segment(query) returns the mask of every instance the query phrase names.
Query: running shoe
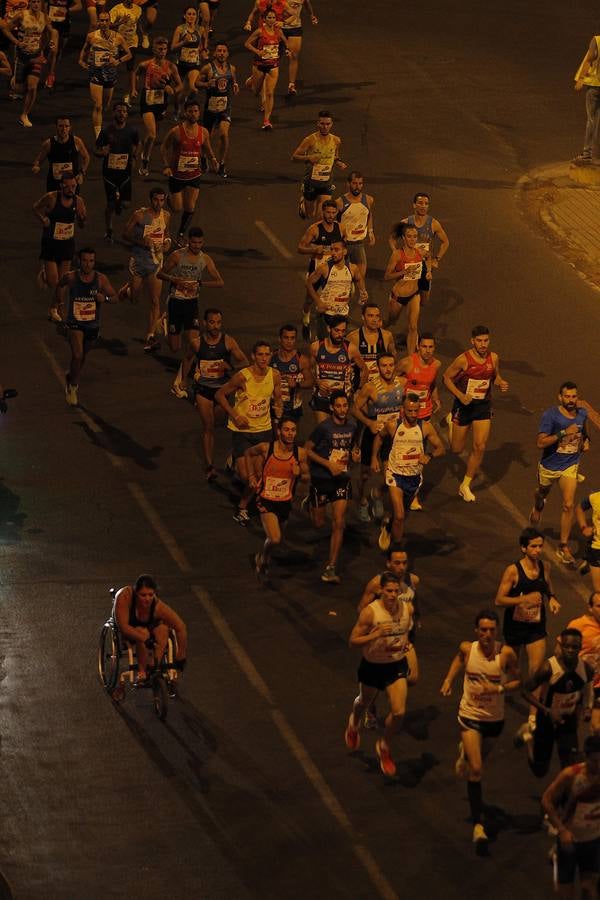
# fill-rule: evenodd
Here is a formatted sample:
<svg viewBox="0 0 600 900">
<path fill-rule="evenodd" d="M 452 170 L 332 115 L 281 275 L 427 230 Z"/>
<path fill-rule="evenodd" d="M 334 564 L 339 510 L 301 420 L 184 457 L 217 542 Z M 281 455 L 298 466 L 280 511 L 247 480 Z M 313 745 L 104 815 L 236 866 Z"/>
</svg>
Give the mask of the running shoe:
<svg viewBox="0 0 600 900">
<path fill-rule="evenodd" d="M 468 763 L 465 756 L 463 744 L 461 740 L 458 745 L 458 757 L 455 764 L 455 774 L 461 778 L 467 778 L 468 774 Z"/>
<path fill-rule="evenodd" d="M 373 702 L 370 707 L 365 711 L 363 721 L 363 725 L 366 730 L 377 730 L 377 719 L 376 708 Z"/>
<path fill-rule="evenodd" d="M 214 466 L 211 465 L 207 467 L 205 474 L 205 478 L 207 482 L 212 482 L 218 478 L 218 472 Z"/>
<path fill-rule="evenodd" d="M 572 159 L 572 164 L 579 166 L 586 166 L 592 164 L 592 155 L 584 152 L 578 155 Z"/>
<path fill-rule="evenodd" d="M 479 844 L 488 843 L 488 837 L 482 824 L 478 823 L 474 825 L 472 839 L 473 843 Z"/>
<path fill-rule="evenodd" d="M 217 174 L 218 174 L 218 176 L 225 179 L 228 178 L 228 174 L 226 170 L 225 165 L 224 163 L 220 163 Z"/>
<path fill-rule="evenodd" d="M 385 552 L 388 550 L 391 543 L 391 533 L 389 516 L 386 516 L 382 521 L 381 527 L 378 540 L 378 545 L 381 551 Z"/>
<path fill-rule="evenodd" d="M 582 483 L 586 480 L 586 476 L 583 474 L 579 472 L 577 474 L 577 481 L 578 483 Z"/>
<path fill-rule="evenodd" d="M 590 571 L 590 565 L 588 560 L 584 559 L 578 564 L 577 569 L 578 573 L 582 576 L 587 575 Z"/>
<path fill-rule="evenodd" d="M 154 352 L 160 348 L 160 341 L 153 335 L 148 335 L 145 342 L 143 349 L 146 353 Z"/>
<path fill-rule="evenodd" d="M 17 120 L 19 124 L 23 127 L 27 128 L 31 128 L 34 126 L 33 125 L 29 118 L 26 114 L 22 114 Z"/>
<path fill-rule="evenodd" d="M 247 509 L 242 508 L 238 508 L 236 514 L 234 514 L 233 518 L 240 526 L 246 527 L 250 522 L 250 516 Z"/>
<path fill-rule="evenodd" d="M 336 572 L 334 565 L 327 565 L 324 570 L 321 576 L 321 581 L 325 583 L 335 584 L 339 584 L 341 580 L 340 576 Z"/>
<path fill-rule="evenodd" d="M 55 323 L 60 323 L 63 321 L 56 307 L 52 307 L 49 311 L 48 316 L 48 321 Z"/>
<path fill-rule="evenodd" d="M 543 509 L 545 504 L 545 500 L 540 509 L 535 505 L 531 510 L 529 516 L 529 524 L 534 526 L 540 522 L 542 515 Z"/>
<path fill-rule="evenodd" d="M 110 229 L 105 232 L 103 240 L 109 243 L 113 244 L 114 240 L 113 233 L 112 229 Z"/>
<path fill-rule="evenodd" d="M 269 120 L 264 120 L 263 124 L 261 127 L 263 131 L 268 131 L 272 130 L 272 125 Z"/>
<path fill-rule="evenodd" d="M 359 521 L 367 524 L 370 520 L 369 506 L 367 501 L 363 501 L 358 507 L 357 514 Z"/>
<path fill-rule="evenodd" d="M 297 90 L 295 84 L 293 83 L 289 83 L 287 92 L 288 96 L 293 96 L 297 94 Z"/>
<path fill-rule="evenodd" d="M 384 775 L 391 777 L 396 774 L 396 766 L 390 754 L 389 748 L 386 747 L 381 740 L 377 740 L 375 744 L 375 748 L 381 770 Z"/>
<path fill-rule="evenodd" d="M 179 383 L 175 382 L 171 385 L 170 393 L 179 399 L 188 399 L 188 393 Z"/>
<path fill-rule="evenodd" d="M 123 103 L 129 108 L 131 108 L 132 103 L 130 94 L 126 93 L 123 98 Z"/>
<path fill-rule="evenodd" d="M 141 176 L 146 177 L 150 175 L 149 165 L 148 161 L 142 158 L 140 166 L 138 171 Z"/>
<path fill-rule="evenodd" d="M 560 544 L 555 551 L 557 559 L 565 565 L 570 566 L 574 566 L 576 561 L 568 545 L 566 544 Z"/>
<path fill-rule="evenodd" d="M 48 90 L 52 90 L 54 88 L 55 84 L 55 73 L 51 73 L 47 75 L 45 82 L 45 86 Z"/>
<path fill-rule="evenodd" d="M 412 500 L 409 508 L 410 508 L 411 511 L 421 511 L 424 509 L 423 508 L 418 498 L 418 495 L 415 495 Z"/>
<path fill-rule="evenodd" d="M 71 406 L 78 406 L 78 386 L 70 384 L 68 381 L 65 388 L 65 395 L 67 404 Z"/>
<path fill-rule="evenodd" d="M 352 712 L 349 717 L 346 729 L 344 734 L 344 738 L 346 746 L 352 753 L 358 750 L 360 745 L 360 734 L 354 723 L 354 716 Z"/>
<path fill-rule="evenodd" d="M 384 507 L 382 497 L 374 493 L 376 492 L 372 488 L 370 494 L 371 507 L 372 515 L 374 519 L 381 520 L 384 515 Z"/>
<path fill-rule="evenodd" d="M 471 490 L 469 486 L 461 482 L 458 492 L 460 497 L 466 502 L 475 502 L 476 498 L 474 494 Z"/>
<path fill-rule="evenodd" d="M 142 33 L 141 45 L 143 49 L 147 49 L 150 47 L 150 43 L 148 35 L 146 33 Z"/>
</svg>

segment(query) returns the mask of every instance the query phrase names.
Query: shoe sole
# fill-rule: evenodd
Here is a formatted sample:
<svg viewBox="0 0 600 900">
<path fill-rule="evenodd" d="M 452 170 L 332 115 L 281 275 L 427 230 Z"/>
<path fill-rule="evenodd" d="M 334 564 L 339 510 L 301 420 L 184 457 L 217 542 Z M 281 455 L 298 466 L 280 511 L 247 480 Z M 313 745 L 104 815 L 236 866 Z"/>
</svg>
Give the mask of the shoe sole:
<svg viewBox="0 0 600 900">
<path fill-rule="evenodd" d="M 381 753 L 380 752 L 380 745 L 377 741 L 375 747 L 377 757 L 378 757 L 380 769 L 383 775 L 387 777 L 392 777 L 396 775 L 396 767 L 390 757 L 387 758 L 390 759 L 390 771 L 385 771 Z"/>
<path fill-rule="evenodd" d="M 360 745 L 360 736 L 358 732 L 351 732 L 347 728 L 344 734 L 344 739 L 346 747 L 350 752 L 355 752 L 359 749 Z M 353 734 L 353 739 L 349 741 L 348 735 Z"/>
</svg>

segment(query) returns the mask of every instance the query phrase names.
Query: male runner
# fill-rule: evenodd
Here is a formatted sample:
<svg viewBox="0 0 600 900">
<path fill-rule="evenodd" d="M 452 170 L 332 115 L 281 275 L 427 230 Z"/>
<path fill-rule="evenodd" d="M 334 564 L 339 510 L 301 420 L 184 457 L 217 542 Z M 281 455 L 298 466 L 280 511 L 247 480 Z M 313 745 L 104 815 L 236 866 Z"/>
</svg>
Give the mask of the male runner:
<svg viewBox="0 0 600 900">
<path fill-rule="evenodd" d="M 129 106 L 132 97 L 135 93 L 136 84 L 135 75 L 135 58 L 139 43 L 139 22 L 142 9 L 131 0 L 122 0 L 110 9 L 111 27 L 124 38 L 125 43 L 131 54 L 126 63 L 126 68 L 128 75 L 127 92 L 122 100 Z"/>
<path fill-rule="evenodd" d="M 438 220 L 429 215 L 430 199 L 428 193 L 418 192 L 413 199 L 413 213 L 401 221 L 417 228 L 418 235 L 416 247 L 429 264 L 429 271 L 437 269 L 441 260 L 449 248 L 449 240 L 445 231 Z M 432 279 L 421 278 L 418 285 L 422 304 L 427 300 L 431 287 Z M 390 242 L 393 250 L 396 246 L 395 241 L 398 234 L 398 226 L 394 226 Z"/>
<path fill-rule="evenodd" d="M 304 163 L 306 168 L 305 176 L 301 188 L 301 196 L 299 206 L 299 214 L 301 218 L 320 218 L 322 205 L 326 199 L 331 199 L 334 188 L 332 177 L 334 165 L 344 171 L 348 165 L 340 160 L 341 138 L 332 134 L 333 117 L 329 111 L 321 110 L 318 115 L 316 131 L 303 139 L 292 155 L 292 160 Z"/>
<path fill-rule="evenodd" d="M 82 10 L 82 0 L 48 0 L 47 7 L 48 18 L 52 29 L 51 41 L 55 47 L 49 55 L 49 66 L 45 81 L 45 86 L 49 91 L 55 87 L 56 77 L 56 65 L 61 58 L 70 36 L 71 20 L 72 15 Z"/>
<path fill-rule="evenodd" d="M 47 48 L 52 54 L 55 50 L 52 25 L 42 6 L 42 0 L 29 0 L 27 7 L 16 12 L 12 18 L 5 20 L 2 30 L 4 35 L 16 48 L 16 59 L 14 79 L 15 89 L 21 86 L 25 89 L 23 110 L 17 121 L 22 127 L 32 128 L 29 116 L 37 97 L 37 91 L 42 70 L 46 60 L 44 53 Z"/>
<path fill-rule="evenodd" d="M 573 159 L 574 165 L 592 165 L 595 150 L 600 155 L 598 124 L 600 113 L 600 70 L 599 66 L 600 54 L 600 33 L 592 37 L 587 51 L 575 75 L 575 91 L 581 91 L 585 86 L 586 125 L 582 152 Z"/>
<path fill-rule="evenodd" d="M 319 423 L 327 419 L 330 412 L 331 397 L 335 391 L 343 391 L 349 399 L 353 392 L 353 374 L 355 365 L 360 371 L 362 381 L 367 378 L 367 368 L 356 347 L 350 345 L 346 339 L 347 323 L 345 317 L 337 315 L 332 317 L 328 330 L 328 336 L 311 344 L 311 358 L 314 382 L 314 391 L 309 404 L 314 411 L 316 422 Z"/>
<path fill-rule="evenodd" d="M 78 406 L 78 394 L 79 376 L 88 352 L 98 338 L 100 322 L 100 305 L 106 302 L 116 302 L 118 298 L 107 276 L 95 270 L 96 254 L 94 248 L 86 247 L 79 251 L 79 268 L 64 274 L 57 283 L 55 304 L 59 310 L 63 305 L 62 297 L 66 294 L 67 310 L 64 320 L 68 330 L 68 335 L 71 351 L 71 360 L 66 379 L 65 394 L 67 405 Z"/>
<path fill-rule="evenodd" d="M 587 574 L 591 569 L 591 578 L 594 591 L 600 591 L 600 491 L 593 491 L 578 504 L 575 510 L 575 515 L 583 537 L 587 539 L 588 543 L 584 561 L 578 568 L 581 575 Z M 591 510 L 592 516 L 592 525 L 588 524 L 586 513 Z"/>
<path fill-rule="evenodd" d="M 229 50 L 227 44 L 220 42 L 215 46 L 212 62 L 207 64 L 201 69 L 198 84 L 206 90 L 206 100 L 202 119 L 204 126 L 212 139 L 217 141 L 218 165 L 217 175 L 227 179 L 226 162 L 229 150 L 229 135 L 231 120 L 232 97 L 239 93 L 236 67 L 229 63 Z"/>
<path fill-rule="evenodd" d="M 90 97 L 92 101 L 92 123 L 96 140 L 102 128 L 103 110 L 110 108 L 114 89 L 117 81 L 117 67 L 122 63 L 129 61 L 132 55 L 122 35 L 111 30 L 110 15 L 108 11 L 101 11 L 98 16 L 98 29 L 88 33 L 79 56 L 79 65 L 88 72 Z"/>
<path fill-rule="evenodd" d="M 588 600 L 588 607 L 585 614 L 572 620 L 568 623 L 568 628 L 578 630 L 582 635 L 582 646 L 580 654 L 580 658 L 590 665 L 594 671 L 594 705 L 591 718 L 591 728 L 594 733 L 600 731 L 600 592 L 594 590 Z"/>
<path fill-rule="evenodd" d="M 328 261 L 331 257 L 331 244 L 339 242 L 343 242 L 345 237 L 345 231 L 336 219 L 337 213 L 337 203 L 329 198 L 322 203 L 322 219 L 312 224 L 305 232 L 298 245 L 297 252 L 302 255 L 309 255 L 307 278 L 312 274 L 317 266 Z M 302 312 L 302 336 L 304 340 L 310 340 L 310 310 L 312 302 L 307 291 Z"/>
<path fill-rule="evenodd" d="M 279 330 L 279 346 L 274 353 L 270 364 L 280 372 L 282 387 L 283 413 L 297 422 L 302 417 L 303 411 L 301 390 L 311 389 L 313 385 L 313 376 L 310 357 L 296 348 L 297 328 L 292 324 L 285 324 Z"/>
<path fill-rule="evenodd" d="M 467 793 L 473 825 L 473 842 L 482 848 L 489 841 L 482 822 L 483 804 L 481 780 L 484 760 L 491 750 L 491 742 L 501 734 L 504 724 L 504 694 L 517 691 L 520 686 L 518 663 L 515 653 L 510 647 L 501 645 L 497 640 L 498 616 L 493 610 L 481 610 L 475 618 L 476 641 L 462 641 L 441 687 L 441 695 L 450 697 L 453 682 L 459 671 L 464 670 L 463 692 L 458 713 L 461 738 L 458 757 L 455 768 L 457 775 L 467 778 Z"/>
<path fill-rule="evenodd" d="M 363 277 L 357 265 L 346 261 L 346 244 L 342 241 L 331 243 L 331 258 L 318 266 L 306 280 L 307 293 L 303 313 L 309 312 L 310 304 L 314 303 L 316 311 L 320 315 L 319 324 L 319 337 L 326 337 L 327 329 L 334 318 L 341 316 L 345 318 L 349 316 L 351 299 L 354 286 L 358 286 L 360 305 L 364 304 L 368 299 L 368 294 Z"/>
<path fill-rule="evenodd" d="M 168 40 L 163 37 L 156 37 L 153 42 L 153 56 L 137 65 L 134 78 L 135 84 L 139 85 L 140 99 L 140 110 L 145 131 L 139 172 L 144 178 L 150 174 L 150 162 L 152 150 L 158 134 L 158 125 L 165 117 L 169 97 L 181 90 L 182 84 L 177 68 L 167 57 L 168 49 Z M 132 96 L 137 97 L 137 91 Z"/>
<path fill-rule="evenodd" d="M 47 192 L 58 190 L 62 175 L 66 173 L 75 177 L 79 185 L 81 185 L 89 167 L 90 157 L 85 144 L 81 138 L 72 134 L 69 116 L 57 116 L 56 121 L 56 134 L 43 142 L 32 166 L 32 172 L 36 175 L 40 173 L 41 165 L 44 160 L 48 160 L 48 169 L 46 179 L 46 188 Z"/>
<path fill-rule="evenodd" d="M 390 777 L 396 775 L 396 766 L 391 753 L 391 742 L 401 729 L 406 709 L 409 671 L 408 655 L 411 648 L 409 634 L 412 627 L 413 608 L 411 602 L 401 597 L 401 584 L 399 579 L 392 571 L 386 571 L 380 577 L 379 595 L 362 609 L 351 633 L 349 642 L 351 647 L 361 647 L 362 657 L 358 670 L 359 693 L 354 701 L 344 736 L 346 745 L 353 752 L 360 747 L 360 730 L 363 712 L 371 707 L 379 691 L 386 691 L 390 707 L 382 737 L 376 741 L 375 748 L 382 773 Z"/>
<path fill-rule="evenodd" d="M 348 334 L 348 342 L 357 347 L 367 366 L 369 381 L 378 376 L 377 362 L 382 353 L 388 353 L 395 358 L 396 350 L 393 335 L 389 330 L 382 328 L 382 316 L 379 306 L 369 300 L 361 307 L 362 325 Z"/>
<path fill-rule="evenodd" d="M 467 502 L 474 502 L 476 498 L 471 489 L 471 483 L 481 465 L 491 428 L 491 403 L 492 383 L 504 393 L 508 391 L 509 385 L 500 375 L 498 354 L 489 351 L 490 333 L 486 326 L 478 325 L 472 329 L 471 348 L 458 356 L 445 371 L 443 378 L 445 386 L 455 398 L 452 412 L 447 417 L 452 453 L 461 454 L 464 449 L 468 430 L 472 428 L 472 449 L 467 461 L 466 472 L 457 492 Z"/>
<path fill-rule="evenodd" d="M 540 522 L 545 503 L 554 482 L 558 482 L 562 498 L 562 507 L 560 525 L 560 542 L 555 554 L 563 564 L 571 566 L 576 563 L 568 544 L 574 513 L 575 494 L 578 480 L 578 470 L 581 454 L 589 449 L 589 440 L 586 427 L 587 411 L 578 404 L 577 385 L 571 381 L 566 381 L 561 384 L 558 395 L 559 405 L 548 409 L 542 414 L 536 446 L 543 451 L 538 468 L 538 486 L 534 498 L 534 505 L 530 513 L 530 524 L 536 524 Z"/>
<path fill-rule="evenodd" d="M 95 155 L 102 158 L 102 175 L 106 197 L 105 218 L 106 231 L 104 237 L 109 243 L 113 243 L 113 216 L 121 214 L 123 208 L 128 206 L 132 197 L 132 174 L 140 143 L 139 134 L 137 128 L 128 124 L 128 107 L 126 103 L 117 101 L 113 105 L 113 122 L 101 129 L 96 142 Z"/>
<path fill-rule="evenodd" d="M 374 198 L 364 192 L 364 176 L 359 171 L 351 171 L 347 178 L 348 191 L 337 200 L 338 218 L 346 233 L 347 257 L 348 261 L 357 265 L 364 279 L 367 271 L 367 262 L 365 248 L 365 241 L 368 237 L 369 246 L 374 246 L 375 240 L 373 214 Z"/>
<path fill-rule="evenodd" d="M 201 418 L 201 450 L 204 458 L 205 478 L 210 482 L 219 477 L 214 465 L 214 436 L 216 415 L 220 408 L 215 400 L 217 391 L 227 383 L 231 373 L 249 367 L 249 362 L 236 340 L 222 330 L 222 312 L 215 308 L 207 308 L 204 313 L 204 329 L 200 332 L 192 387 L 196 408 Z"/>
</svg>

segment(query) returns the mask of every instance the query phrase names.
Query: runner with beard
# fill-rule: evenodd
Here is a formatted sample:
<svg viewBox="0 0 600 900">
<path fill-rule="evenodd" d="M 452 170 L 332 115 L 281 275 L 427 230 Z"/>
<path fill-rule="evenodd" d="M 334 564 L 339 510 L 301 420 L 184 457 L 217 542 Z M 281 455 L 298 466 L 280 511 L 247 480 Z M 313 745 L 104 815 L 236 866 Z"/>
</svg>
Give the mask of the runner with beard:
<svg viewBox="0 0 600 900">
<path fill-rule="evenodd" d="M 353 367 L 357 366 L 361 373 L 361 381 L 367 378 L 368 370 L 357 349 L 349 344 L 346 338 L 347 322 L 344 316 L 333 316 L 328 327 L 328 335 L 325 339 L 313 342 L 311 346 L 311 355 L 315 388 L 309 405 L 314 411 L 316 422 L 319 423 L 327 419 L 332 395 L 336 392 L 342 391 L 349 398 L 352 394 Z"/>
<path fill-rule="evenodd" d="M 348 191 L 337 200 L 338 218 L 346 233 L 347 257 L 348 261 L 357 265 L 364 280 L 367 270 L 367 262 L 364 242 L 368 239 L 369 246 L 373 246 L 375 242 L 373 215 L 374 198 L 364 192 L 364 176 L 359 171 L 351 171 L 347 179 Z"/>
<path fill-rule="evenodd" d="M 321 110 L 318 115 L 317 124 L 317 131 L 304 138 L 292 154 L 292 160 L 304 163 L 306 168 L 304 179 L 302 183 L 299 207 L 300 218 L 319 218 L 324 200 L 331 199 L 334 188 L 332 181 L 334 165 L 344 171 L 348 166 L 340 158 L 341 138 L 331 133 L 333 118 L 329 110 Z"/>
<path fill-rule="evenodd" d="M 339 242 L 344 242 L 345 232 L 337 220 L 337 203 L 331 199 L 327 199 L 322 204 L 322 219 L 312 224 L 305 232 L 298 245 L 297 252 L 302 255 L 309 255 L 307 278 L 311 275 L 317 266 L 331 259 L 331 244 Z M 302 340 L 310 340 L 310 310 L 312 303 L 310 295 L 306 292 L 302 313 Z"/>
<path fill-rule="evenodd" d="M 113 106 L 113 122 L 102 129 L 97 139 L 95 155 L 102 158 L 102 175 L 106 197 L 105 218 L 106 231 L 104 237 L 110 244 L 113 240 L 113 215 L 121 215 L 123 208 L 127 207 L 132 197 L 132 174 L 140 142 L 138 129 L 128 124 L 128 108 L 125 102 L 115 102 Z"/>
</svg>

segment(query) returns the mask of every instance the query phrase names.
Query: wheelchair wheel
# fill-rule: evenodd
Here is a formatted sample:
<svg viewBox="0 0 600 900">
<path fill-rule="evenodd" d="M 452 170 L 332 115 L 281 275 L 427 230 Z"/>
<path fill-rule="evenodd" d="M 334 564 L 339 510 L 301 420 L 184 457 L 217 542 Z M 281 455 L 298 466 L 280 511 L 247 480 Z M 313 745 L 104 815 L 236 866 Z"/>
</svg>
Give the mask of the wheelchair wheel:
<svg viewBox="0 0 600 900">
<path fill-rule="evenodd" d="M 119 661 L 120 657 L 118 639 L 116 629 L 113 622 L 109 621 L 103 626 L 100 637 L 98 651 L 98 668 L 99 676 L 103 686 L 108 693 L 112 693 L 118 683 L 119 671 Z"/>
<path fill-rule="evenodd" d="M 168 694 L 167 687 L 163 678 L 157 675 L 153 680 L 152 685 L 153 703 L 155 712 L 160 721 L 164 721 L 166 719 L 168 710 Z"/>
</svg>

